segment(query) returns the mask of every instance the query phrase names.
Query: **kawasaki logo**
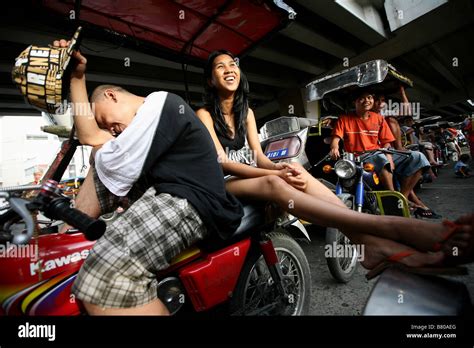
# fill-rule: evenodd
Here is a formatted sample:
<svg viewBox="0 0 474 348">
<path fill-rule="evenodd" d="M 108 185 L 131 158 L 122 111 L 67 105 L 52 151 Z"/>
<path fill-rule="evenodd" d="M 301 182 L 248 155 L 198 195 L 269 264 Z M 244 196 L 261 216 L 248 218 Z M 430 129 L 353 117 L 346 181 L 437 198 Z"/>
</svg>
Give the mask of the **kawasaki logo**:
<svg viewBox="0 0 474 348">
<path fill-rule="evenodd" d="M 86 259 L 89 254 L 90 249 L 84 249 L 84 250 L 70 254 L 57 258 L 52 259 L 42 262 L 45 260 L 40 260 L 37 262 L 30 263 L 30 271 L 31 275 L 35 275 L 39 272 L 43 272 L 52 270 L 61 267 L 69 265 L 69 264 L 78 262 Z"/>
</svg>

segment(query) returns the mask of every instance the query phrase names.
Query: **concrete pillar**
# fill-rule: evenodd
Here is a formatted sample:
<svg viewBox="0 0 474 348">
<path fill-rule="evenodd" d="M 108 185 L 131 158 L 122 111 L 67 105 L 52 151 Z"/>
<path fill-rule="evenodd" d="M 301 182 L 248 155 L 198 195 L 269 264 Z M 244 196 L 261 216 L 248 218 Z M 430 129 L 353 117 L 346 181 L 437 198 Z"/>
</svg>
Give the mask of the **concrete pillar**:
<svg viewBox="0 0 474 348">
<path fill-rule="evenodd" d="M 316 101 L 309 103 L 306 100 L 306 93 L 305 88 L 287 90 L 284 94 L 280 95 L 278 99 L 279 109 L 281 116 L 291 116 L 304 117 L 316 119 L 319 119 L 320 115 L 320 105 L 319 101 Z"/>
</svg>

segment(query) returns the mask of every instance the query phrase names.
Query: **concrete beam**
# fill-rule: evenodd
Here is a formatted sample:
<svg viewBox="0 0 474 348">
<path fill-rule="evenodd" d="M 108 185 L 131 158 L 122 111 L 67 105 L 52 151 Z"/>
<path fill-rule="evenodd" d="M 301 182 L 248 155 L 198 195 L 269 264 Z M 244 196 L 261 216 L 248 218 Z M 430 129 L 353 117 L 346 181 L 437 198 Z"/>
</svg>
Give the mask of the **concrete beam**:
<svg viewBox="0 0 474 348">
<path fill-rule="evenodd" d="M 121 59 L 130 58 L 130 61 L 145 64 L 159 66 L 174 69 L 181 70 L 181 64 L 157 57 L 119 46 L 109 42 L 96 40 L 84 37 L 82 41 L 83 44 L 81 49 L 85 54 L 114 59 Z M 63 33 L 56 33 L 51 29 L 47 31 L 25 29 L 18 27 L 10 27 L 3 27 L 0 31 L 0 40 L 22 43 L 28 45 L 32 43 L 48 45 L 56 39 L 63 37 Z M 201 73 L 202 69 L 192 66 L 188 66 L 189 71 Z"/>
<path fill-rule="evenodd" d="M 424 108 L 430 108 L 434 105 L 435 100 L 433 96 L 419 89 L 408 89 L 406 90 L 407 96 L 410 102 L 416 102 L 420 103 L 420 106 Z"/>
<path fill-rule="evenodd" d="M 41 113 L 32 109 L 18 110 L 20 109 L 4 109 L 0 108 L 0 116 L 25 116 L 42 117 Z"/>
<path fill-rule="evenodd" d="M 446 110 L 442 108 L 437 108 L 430 110 L 436 113 L 434 114 L 446 115 L 453 117 L 457 117 L 458 115 L 452 112 Z"/>
<path fill-rule="evenodd" d="M 25 102 L 0 102 L 0 109 L 4 108 L 5 109 L 26 109 L 37 110 Z"/>
<path fill-rule="evenodd" d="M 461 114 L 465 114 L 470 113 L 474 110 L 467 110 L 467 108 L 461 107 L 455 104 L 453 104 L 449 105 L 450 108 L 460 113 Z"/>
<path fill-rule="evenodd" d="M 330 0 L 296 0 L 297 3 L 319 16 L 323 17 L 337 26 L 357 37 L 362 41 L 371 46 L 375 45 L 386 39 L 386 34 L 379 13 L 373 6 L 368 3 L 361 5 L 354 0 L 340 0 L 336 1 Z"/>
<path fill-rule="evenodd" d="M 445 106 L 444 108 L 441 109 L 444 110 L 446 114 L 448 114 L 452 117 L 450 118 L 459 117 L 460 115 L 460 114 L 456 112 L 451 110 L 447 110 Z"/>
<path fill-rule="evenodd" d="M 319 74 L 323 73 L 327 69 L 324 67 L 318 66 L 314 64 L 309 60 L 305 60 L 297 57 L 286 54 L 276 50 L 264 47 L 258 47 L 248 55 L 262 60 L 274 63 L 311 74 Z"/>
<path fill-rule="evenodd" d="M 120 85 L 136 86 L 152 88 L 163 90 L 185 91 L 185 85 L 181 82 L 160 80 L 158 79 L 153 79 L 135 76 L 132 77 L 118 74 L 104 74 L 87 72 L 87 79 L 90 81 L 102 83 L 108 83 Z M 269 100 L 273 99 L 273 95 L 268 93 L 267 94 L 250 92 L 250 97 L 254 99 L 265 100 Z M 200 84 L 188 84 L 188 88 L 189 92 L 204 94 L 204 87 Z"/>
<path fill-rule="evenodd" d="M 448 0 L 413 1 L 399 0 L 385 0 L 384 3 L 385 12 L 392 32 L 414 20 L 415 20 L 436 8 L 448 2 Z"/>
<path fill-rule="evenodd" d="M 448 106 L 460 102 L 465 102 L 469 99 L 474 100 L 474 78 L 469 79 L 465 81 L 465 88 L 462 90 L 453 90 L 450 92 L 443 94 L 437 103 L 435 103 L 435 107 L 439 107 Z"/>
<path fill-rule="evenodd" d="M 351 58 L 349 62 L 351 67 L 370 60 L 382 58 L 389 61 L 427 45 L 437 41 L 450 34 L 462 30 L 462 28 L 472 23 L 472 18 L 474 18 L 474 10 L 470 0 L 458 0 L 456 1 L 451 1 L 445 5 L 439 7 L 396 31 L 395 36 L 378 44 Z M 313 4 L 318 8 L 324 7 L 323 5 L 332 1 L 326 0 L 322 1 L 298 0 L 298 2 L 307 2 Z M 332 74 L 343 69 L 338 65 L 323 74 L 326 75 Z M 344 21 L 341 17 L 340 22 Z M 322 77 L 317 75 L 315 78 Z"/>
<path fill-rule="evenodd" d="M 136 63 L 160 67 L 182 71 L 182 64 L 140 52 L 135 50 L 117 46 L 109 42 L 101 41 L 87 38 L 83 38 L 83 44 L 81 49 L 86 56 L 97 56 L 103 58 L 118 60 L 124 60 L 129 57 L 131 64 Z M 63 35 L 57 33 L 38 30 L 37 31 L 16 27 L 3 27 L 0 31 L 0 41 L 14 42 L 29 45 L 33 42 L 46 45 Z M 280 79 L 274 76 L 254 73 L 246 73 L 250 82 L 271 86 L 286 88 L 294 87 L 297 84 L 295 80 Z M 188 65 L 187 70 L 192 73 L 203 74 L 203 69 L 199 67 Z"/>
<path fill-rule="evenodd" d="M 434 98 L 438 98 L 444 92 L 431 82 L 428 81 L 421 77 L 417 71 L 417 67 L 410 61 L 415 59 L 405 56 L 399 59 L 395 66 L 401 73 L 409 78 L 413 81 L 414 85 L 414 89 L 420 89 L 425 92 L 431 94 Z M 416 54 L 411 52 L 410 57 L 412 54 Z M 418 59 L 422 59 L 421 57 Z"/>
<path fill-rule="evenodd" d="M 355 51 L 342 45 L 332 40 L 297 22 L 293 22 L 286 28 L 281 31 L 280 34 L 297 41 L 306 45 L 317 49 L 327 53 L 339 58 L 350 57 L 354 56 L 356 53 Z"/>
<path fill-rule="evenodd" d="M 92 82 L 116 84 L 123 86 L 134 86 L 152 88 L 164 90 L 185 91 L 185 86 L 183 82 L 165 80 L 146 78 L 146 77 L 115 74 L 91 72 L 87 72 L 87 80 Z M 264 100 L 269 100 L 273 99 L 273 95 L 270 93 L 259 93 L 251 92 L 250 97 L 255 99 Z M 193 92 L 203 94 L 205 90 L 201 84 L 188 84 L 188 88 L 189 92 Z M 11 72 L 12 65 L 4 63 L 0 63 L 0 72 Z"/>
<path fill-rule="evenodd" d="M 289 88 L 296 87 L 298 83 L 294 78 L 282 79 L 266 75 L 261 75 L 253 73 L 248 72 L 244 70 L 244 72 L 248 79 L 250 83 L 254 83 L 259 84 L 276 87 L 283 88 Z"/>
<path fill-rule="evenodd" d="M 423 50 L 425 58 L 426 58 L 431 66 L 436 70 L 447 80 L 454 86 L 459 89 L 464 89 L 463 85 L 459 78 L 455 75 L 453 71 L 453 67 L 441 61 L 436 57 L 441 57 L 445 58 L 445 55 L 435 44 L 430 47 Z M 448 59 L 442 59 L 445 61 Z"/>
<path fill-rule="evenodd" d="M 0 87 L 0 95 L 12 95 L 21 96 L 20 90 L 16 88 L 12 86 L 13 87 Z"/>
<path fill-rule="evenodd" d="M 255 109 L 254 111 L 256 119 L 257 120 L 261 119 L 275 112 L 279 111 L 279 104 L 277 100 L 273 100 Z"/>
</svg>

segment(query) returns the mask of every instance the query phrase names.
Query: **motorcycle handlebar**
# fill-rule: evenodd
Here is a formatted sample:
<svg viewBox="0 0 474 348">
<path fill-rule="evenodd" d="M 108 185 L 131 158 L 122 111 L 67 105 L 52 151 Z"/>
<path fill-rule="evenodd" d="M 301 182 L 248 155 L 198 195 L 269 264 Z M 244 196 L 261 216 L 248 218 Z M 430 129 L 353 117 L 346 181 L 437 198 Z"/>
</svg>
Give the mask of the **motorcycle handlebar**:
<svg viewBox="0 0 474 348">
<path fill-rule="evenodd" d="M 404 151 L 397 150 L 384 148 L 380 148 L 375 150 L 365 152 L 364 154 L 373 154 L 377 152 L 379 152 L 391 154 L 398 154 L 409 158 L 410 154 Z"/>
<path fill-rule="evenodd" d="M 318 123 L 317 121 L 313 119 L 303 118 L 298 118 L 298 121 L 301 129 L 317 125 Z"/>
<path fill-rule="evenodd" d="M 27 207 L 28 201 L 20 198 L 10 198 L 9 203 L 11 208 L 16 214 L 22 218 L 26 226 L 26 233 L 14 234 L 11 240 L 12 244 L 20 245 L 23 244 L 27 244 L 31 238 L 33 234 L 34 228 L 34 223 L 33 218 L 30 213 Z"/>
<path fill-rule="evenodd" d="M 90 217 L 77 209 L 71 208 L 69 199 L 63 197 L 52 199 L 46 212 L 45 213 L 51 218 L 61 220 L 77 228 L 82 232 L 83 232 L 86 238 L 91 241 L 99 239 L 105 231 L 106 227 L 106 223 L 101 220 L 97 220 Z"/>
</svg>

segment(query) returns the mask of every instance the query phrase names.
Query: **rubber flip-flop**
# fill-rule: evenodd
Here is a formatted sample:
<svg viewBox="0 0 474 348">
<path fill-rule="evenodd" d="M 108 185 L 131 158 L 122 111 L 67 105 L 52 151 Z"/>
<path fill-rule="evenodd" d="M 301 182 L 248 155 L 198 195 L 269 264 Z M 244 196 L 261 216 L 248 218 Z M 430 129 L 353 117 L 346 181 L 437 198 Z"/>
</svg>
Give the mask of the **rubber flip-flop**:
<svg viewBox="0 0 474 348">
<path fill-rule="evenodd" d="M 369 280 L 374 278 L 379 275 L 388 268 L 393 267 L 411 273 L 425 275 L 468 275 L 468 269 L 464 267 L 454 266 L 456 267 L 436 266 L 412 267 L 400 263 L 400 260 L 409 256 L 413 255 L 416 251 L 412 250 L 400 252 L 389 257 L 384 261 L 379 264 L 371 270 L 366 274 L 366 279 Z"/>
</svg>

